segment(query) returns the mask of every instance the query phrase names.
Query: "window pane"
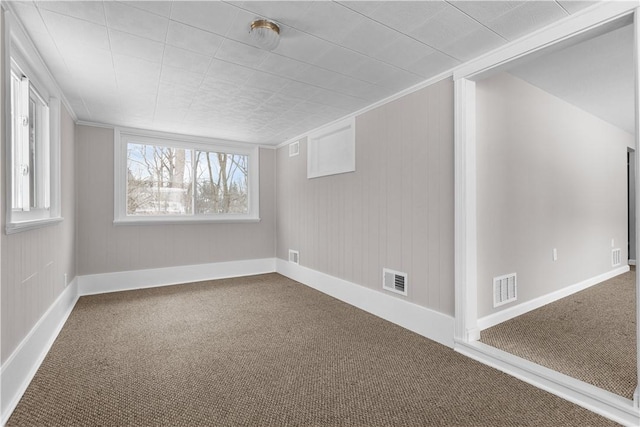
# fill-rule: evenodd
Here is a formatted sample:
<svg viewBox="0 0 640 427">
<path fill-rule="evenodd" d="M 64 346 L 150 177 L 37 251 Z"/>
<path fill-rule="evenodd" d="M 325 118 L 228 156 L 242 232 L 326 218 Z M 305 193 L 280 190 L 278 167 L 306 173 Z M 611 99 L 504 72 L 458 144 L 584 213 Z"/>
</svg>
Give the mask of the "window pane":
<svg viewBox="0 0 640 427">
<path fill-rule="evenodd" d="M 49 209 L 50 184 L 49 110 L 47 104 L 31 85 L 28 78 L 19 76 L 12 71 L 11 76 L 11 108 L 12 120 L 11 124 L 12 186 L 12 210 L 18 212 L 25 212 Z"/>
<path fill-rule="evenodd" d="M 158 146 L 130 143 L 127 147 L 127 215 L 183 215 L 192 213 L 192 187 L 191 150 Z"/>
<path fill-rule="evenodd" d="M 30 208 L 37 208 L 37 195 L 36 174 L 38 173 L 36 165 L 36 134 L 39 118 L 37 114 L 36 101 L 33 97 L 30 97 L 29 102 L 29 122 L 28 126 L 29 130 L 29 156 L 28 160 L 29 182 Z"/>
<path fill-rule="evenodd" d="M 11 114 L 12 118 L 11 127 L 11 136 L 12 170 L 12 209 L 22 209 L 21 195 L 22 175 L 22 167 L 19 134 L 19 126 L 23 126 L 20 119 L 20 107 L 19 102 L 20 96 L 20 79 L 13 71 L 11 74 Z"/>
<path fill-rule="evenodd" d="M 196 185 L 195 204 L 196 214 L 232 213 L 248 213 L 248 156 L 233 154 L 197 151 L 195 155 L 196 173 Z"/>
</svg>

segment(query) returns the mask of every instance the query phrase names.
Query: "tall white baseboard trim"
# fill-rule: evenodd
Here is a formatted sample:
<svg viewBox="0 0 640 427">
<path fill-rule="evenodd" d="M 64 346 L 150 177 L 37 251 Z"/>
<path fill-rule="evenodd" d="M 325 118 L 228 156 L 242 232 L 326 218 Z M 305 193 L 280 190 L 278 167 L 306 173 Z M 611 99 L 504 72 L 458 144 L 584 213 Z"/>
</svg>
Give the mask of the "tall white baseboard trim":
<svg viewBox="0 0 640 427">
<path fill-rule="evenodd" d="M 361 309 L 449 347 L 453 348 L 454 324 L 454 317 L 408 302 L 397 297 L 385 294 L 348 281 L 331 276 L 281 259 L 276 259 L 276 272 Z"/>
<path fill-rule="evenodd" d="M 640 426 L 640 410 L 634 406 L 634 401 L 627 399 L 571 377 L 565 375 L 479 342 L 465 343 L 456 341 L 455 350 L 471 358 L 515 377 L 536 387 L 544 390 L 626 426 Z"/>
<path fill-rule="evenodd" d="M 74 279 L 40 319 L 21 343 L 2 366 L 0 373 L 0 392 L 2 396 L 0 411 L 1 411 L 1 425 L 5 425 L 54 342 L 70 314 L 78 299 L 77 280 Z"/>
<path fill-rule="evenodd" d="M 583 290 L 629 271 L 629 266 L 623 266 L 578 283 L 548 294 L 489 315 L 478 319 L 478 329 L 483 330 L 496 325 L 563 298 Z"/>
<path fill-rule="evenodd" d="M 78 292 L 80 296 L 171 285 L 201 281 L 254 275 L 275 272 L 275 258 L 258 259 L 172 267 L 118 272 L 78 276 Z"/>
<path fill-rule="evenodd" d="M 3 365 L 0 371 L 0 393 L 2 397 L 0 408 L 0 425 L 4 425 L 8 420 L 61 330 L 80 296 L 102 293 L 146 288 L 207 280 L 246 276 L 275 272 L 275 258 L 259 259 L 154 269 L 79 276 L 74 279 L 40 319 L 30 332 Z"/>
<path fill-rule="evenodd" d="M 630 259 L 629 258 L 628 263 L 631 266 L 635 266 L 636 264 L 636 260 L 634 259 Z"/>
</svg>

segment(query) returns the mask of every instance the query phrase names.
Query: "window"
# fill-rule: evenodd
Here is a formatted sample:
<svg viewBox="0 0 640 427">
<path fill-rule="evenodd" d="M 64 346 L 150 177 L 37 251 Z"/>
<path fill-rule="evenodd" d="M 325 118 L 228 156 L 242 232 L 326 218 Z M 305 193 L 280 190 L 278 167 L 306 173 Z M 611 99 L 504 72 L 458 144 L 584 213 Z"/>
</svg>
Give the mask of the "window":
<svg viewBox="0 0 640 427">
<path fill-rule="evenodd" d="M 48 80 L 40 80 L 37 76 L 48 75 L 46 68 L 39 60 L 36 53 L 23 50 L 25 43 L 20 41 L 24 36 L 9 19 L 10 36 L 5 47 L 9 53 L 7 63 L 10 64 L 5 74 L 9 80 L 6 86 L 10 94 L 6 97 L 7 127 L 7 161 L 6 165 L 7 185 L 7 211 L 6 232 L 10 233 L 39 227 L 61 221 L 59 206 L 59 100 L 51 96 L 53 83 Z"/>
<path fill-rule="evenodd" d="M 26 76 L 18 74 L 12 69 L 11 77 L 12 155 L 12 176 L 13 180 L 12 203 L 12 210 L 20 212 L 27 212 L 41 209 L 46 210 L 50 209 L 49 144 L 49 109 L 47 104 L 30 83 Z"/>
<path fill-rule="evenodd" d="M 211 144 L 197 138 L 142 132 L 131 133 L 115 129 L 116 154 L 116 188 L 115 223 L 231 221 L 258 221 L 258 149 L 253 147 L 234 147 Z"/>
</svg>

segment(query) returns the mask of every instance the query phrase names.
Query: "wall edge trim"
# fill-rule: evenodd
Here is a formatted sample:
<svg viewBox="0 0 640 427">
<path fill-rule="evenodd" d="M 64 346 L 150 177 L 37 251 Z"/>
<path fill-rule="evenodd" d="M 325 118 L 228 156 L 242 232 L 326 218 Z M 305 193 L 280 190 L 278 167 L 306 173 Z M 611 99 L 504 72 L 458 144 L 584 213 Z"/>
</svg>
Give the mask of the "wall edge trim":
<svg viewBox="0 0 640 427">
<path fill-rule="evenodd" d="M 388 321 L 453 349 L 454 341 L 454 318 L 450 316 L 385 293 L 381 292 L 305 267 L 277 258 L 276 263 L 276 272 L 280 274 Z"/>
<path fill-rule="evenodd" d="M 76 276 L 42 316 L 2 366 L 0 373 L 0 383 L 2 398 L 0 425 L 5 425 L 16 407 L 63 327 L 72 311 L 78 299 L 78 281 Z"/>
<path fill-rule="evenodd" d="M 444 71 L 434 76 L 428 78 L 411 86 L 368 105 L 352 113 L 350 113 L 332 121 L 319 126 L 275 145 L 276 150 L 284 147 L 294 142 L 302 140 L 312 134 L 323 131 L 324 129 L 329 128 L 343 121 L 351 120 L 372 110 L 385 105 L 437 83 L 448 78 L 452 78 L 455 68 Z"/>
<path fill-rule="evenodd" d="M 530 300 L 478 319 L 478 327 L 480 331 L 484 330 L 543 306 L 581 291 L 629 271 L 629 265 L 613 269 L 609 271 L 577 283 Z"/>
<path fill-rule="evenodd" d="M 174 285 L 209 280 L 255 275 L 276 272 L 275 258 L 264 258 L 262 259 L 254 259 L 170 267 L 84 275 L 78 277 L 78 295 L 82 296 L 89 295 Z"/>
<path fill-rule="evenodd" d="M 216 141 L 223 145 L 236 145 L 245 146 L 253 148 L 255 147 L 273 150 L 276 150 L 276 146 L 262 143 L 253 143 L 242 141 L 231 140 L 213 137 L 204 136 L 193 134 L 184 134 L 173 132 L 122 126 L 118 125 L 101 122 L 85 120 L 74 120 L 75 125 L 80 126 L 101 128 L 114 130 L 118 130 L 118 129 L 133 133 L 148 133 L 146 132 L 161 134 L 165 134 L 174 138 L 181 139 L 183 138 L 207 142 L 207 140 Z"/>
<path fill-rule="evenodd" d="M 640 411 L 633 406 L 633 401 L 624 398 L 592 385 L 560 373 L 479 342 L 467 342 L 457 341 L 454 350 L 481 363 L 489 366 L 591 411 L 622 424 L 630 426 L 637 426 L 640 421 Z"/>
<path fill-rule="evenodd" d="M 0 368 L 0 385 L 3 398 L 0 410 L 0 425 L 4 426 L 12 414 L 60 332 L 68 319 L 80 296 L 172 285 L 197 281 L 247 276 L 275 272 L 275 258 L 245 260 L 121 272 L 76 276 L 45 313 Z M 118 284 L 124 282 L 129 283 L 123 286 Z"/>
</svg>

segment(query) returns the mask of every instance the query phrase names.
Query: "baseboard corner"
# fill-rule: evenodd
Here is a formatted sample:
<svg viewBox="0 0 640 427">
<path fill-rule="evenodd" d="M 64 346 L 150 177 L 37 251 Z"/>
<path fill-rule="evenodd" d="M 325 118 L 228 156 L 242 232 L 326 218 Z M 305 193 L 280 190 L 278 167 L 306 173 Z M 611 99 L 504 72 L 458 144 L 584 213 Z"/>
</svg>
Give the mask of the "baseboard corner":
<svg viewBox="0 0 640 427">
<path fill-rule="evenodd" d="M 480 342 L 467 342 L 457 341 L 454 350 L 481 363 L 492 367 L 505 373 L 603 416 L 623 425 L 636 426 L 640 424 L 640 412 L 635 402 L 594 386 L 550 369 Z"/>
<path fill-rule="evenodd" d="M 454 346 L 454 318 L 450 316 L 391 295 L 386 294 L 303 266 L 280 259 L 276 259 L 276 272 L 374 315 L 396 324 L 429 339 L 451 348 Z"/>
<path fill-rule="evenodd" d="M 263 258 L 243 260 L 191 265 L 127 271 L 103 273 L 78 276 L 78 290 L 80 296 L 140 289 L 181 284 L 202 281 L 255 275 L 276 272 L 275 258 Z"/>
<path fill-rule="evenodd" d="M 41 364 L 70 315 L 78 299 L 78 281 L 76 276 L 63 291 L 4 363 L 0 371 L 0 391 L 2 398 L 0 405 L 0 425 L 4 426 L 16 407 Z"/>
<path fill-rule="evenodd" d="M 478 319 L 477 324 L 480 331 L 487 329 L 553 302 L 571 295 L 603 282 L 624 273 L 631 271 L 629 265 L 623 265 L 596 276 L 547 294 L 505 309 L 501 310 Z"/>
</svg>

